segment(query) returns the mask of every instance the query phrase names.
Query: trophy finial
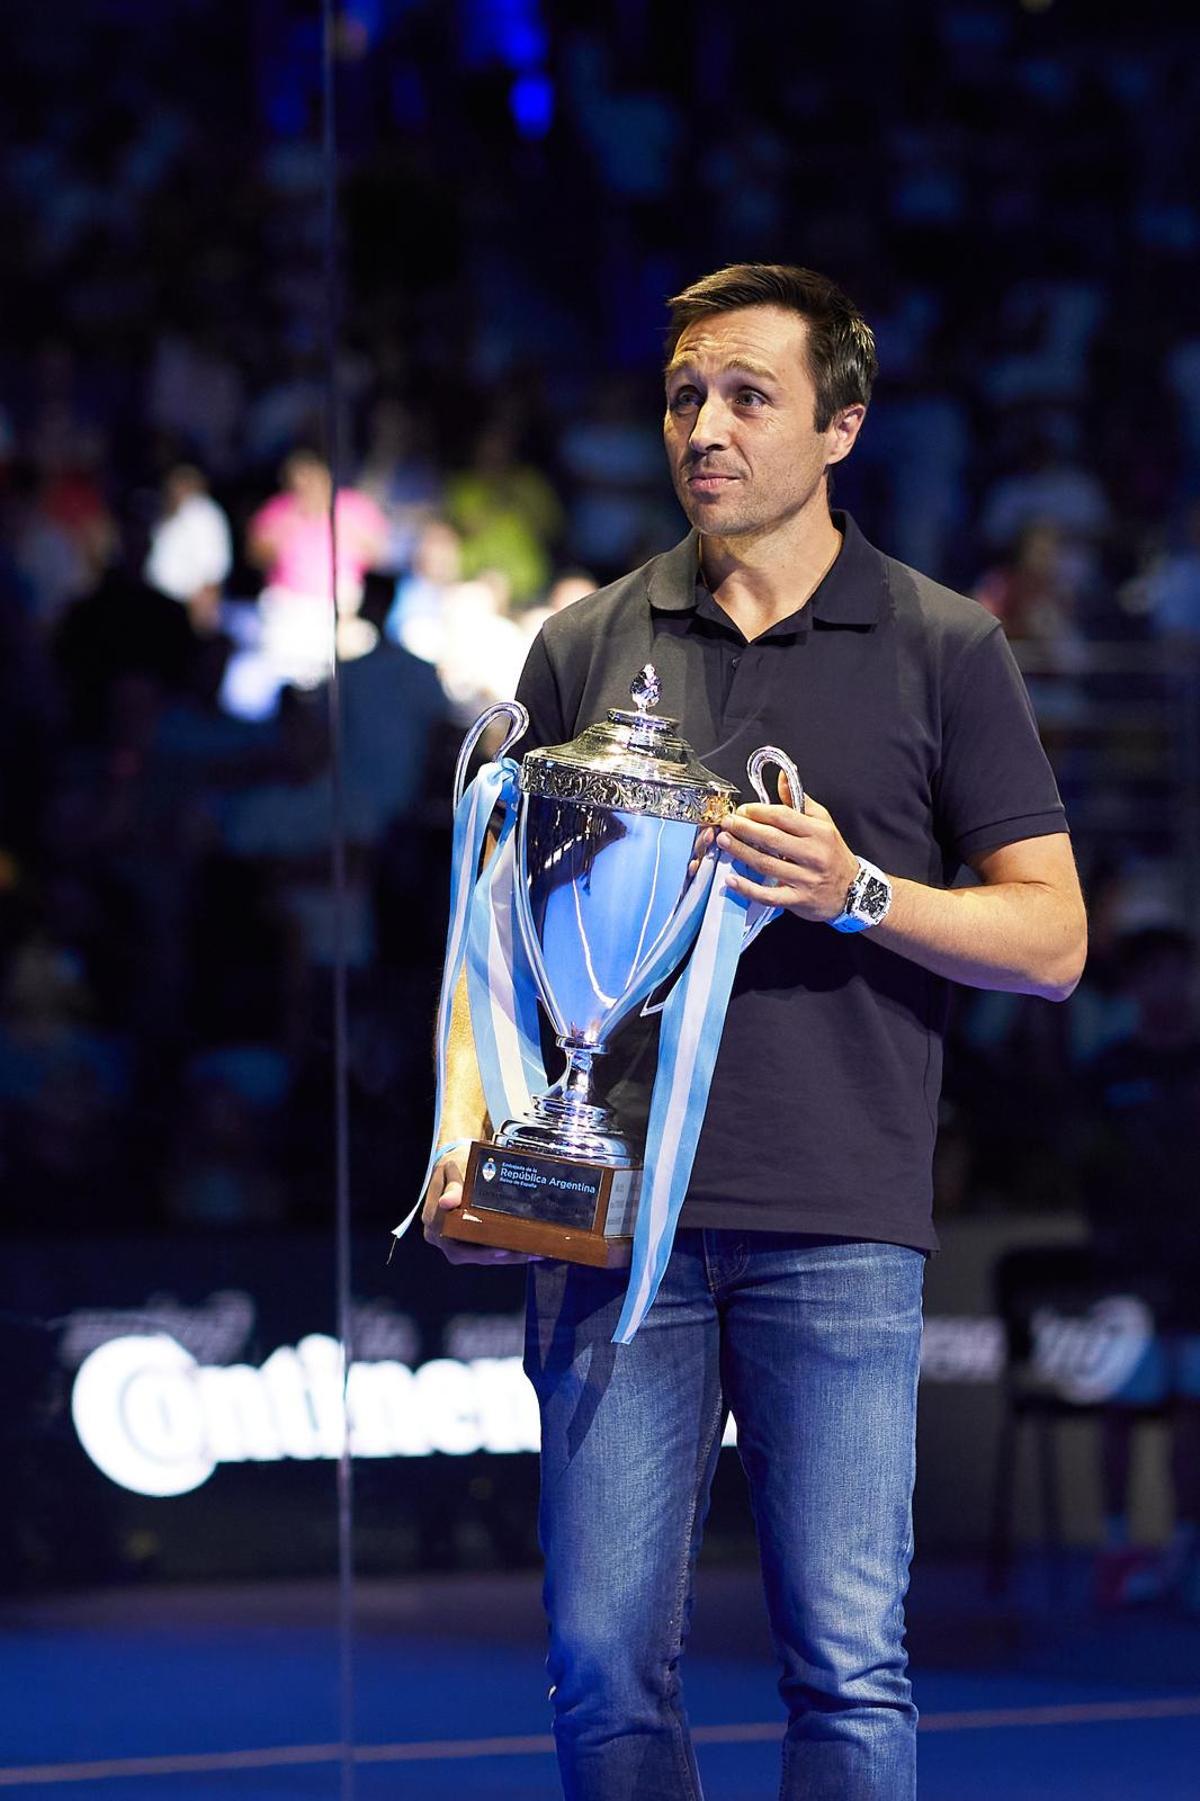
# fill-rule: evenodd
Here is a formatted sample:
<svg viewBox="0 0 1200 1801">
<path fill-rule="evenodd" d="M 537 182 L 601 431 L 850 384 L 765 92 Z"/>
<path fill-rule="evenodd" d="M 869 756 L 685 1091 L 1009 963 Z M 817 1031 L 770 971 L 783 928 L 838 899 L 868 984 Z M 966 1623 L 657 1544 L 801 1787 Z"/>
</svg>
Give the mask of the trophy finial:
<svg viewBox="0 0 1200 1801">
<path fill-rule="evenodd" d="M 657 672 L 652 664 L 647 663 L 634 678 L 630 686 L 630 694 L 636 708 L 643 715 L 656 706 L 660 698 L 661 688 Z"/>
</svg>

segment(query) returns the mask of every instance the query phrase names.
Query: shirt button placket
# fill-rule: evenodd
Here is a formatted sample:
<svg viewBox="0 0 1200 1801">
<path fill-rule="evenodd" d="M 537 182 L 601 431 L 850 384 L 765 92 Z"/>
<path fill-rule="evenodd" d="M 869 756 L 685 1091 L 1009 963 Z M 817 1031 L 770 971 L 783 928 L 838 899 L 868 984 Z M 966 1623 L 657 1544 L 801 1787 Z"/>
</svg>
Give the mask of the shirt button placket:
<svg viewBox="0 0 1200 1801">
<path fill-rule="evenodd" d="M 746 646 L 739 646 L 729 657 L 728 665 L 729 673 L 726 685 L 726 703 L 725 707 L 726 721 L 730 723 L 741 719 L 746 712 L 741 700 L 741 690 L 749 676 L 749 671 L 752 660 Z"/>
</svg>

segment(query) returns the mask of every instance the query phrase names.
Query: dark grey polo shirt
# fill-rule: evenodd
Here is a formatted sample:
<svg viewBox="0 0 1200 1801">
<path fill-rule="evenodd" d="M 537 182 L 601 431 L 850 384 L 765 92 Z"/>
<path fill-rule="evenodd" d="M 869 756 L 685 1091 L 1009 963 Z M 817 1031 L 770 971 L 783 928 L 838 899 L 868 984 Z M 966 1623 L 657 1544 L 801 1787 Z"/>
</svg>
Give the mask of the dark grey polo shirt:
<svg viewBox="0 0 1200 1801">
<path fill-rule="evenodd" d="M 679 717 L 683 734 L 706 765 L 737 784 L 747 801 L 746 759 L 761 744 L 774 743 L 791 753 L 808 791 L 828 808 L 851 849 L 893 875 L 944 886 L 970 857 L 1018 840 L 1066 830 L 1064 813 L 1019 674 L 999 625 L 983 608 L 876 551 L 846 515 L 834 513 L 845 540 L 837 560 L 807 604 L 749 643 L 699 581 L 697 536 L 548 621 L 531 649 L 517 693 L 532 715 L 523 748 L 567 741 L 614 706 L 629 706 L 628 683 L 647 660 L 660 672 L 662 713 Z M 682 1224 L 846 1235 L 932 1248 L 931 1171 L 949 984 L 863 934 L 848 936 L 784 913 L 742 957 L 724 1031 Z M 655 1063 L 654 1025 L 630 1021 L 598 1068 L 620 1119 L 633 1132 L 644 1126 Z"/>
</svg>

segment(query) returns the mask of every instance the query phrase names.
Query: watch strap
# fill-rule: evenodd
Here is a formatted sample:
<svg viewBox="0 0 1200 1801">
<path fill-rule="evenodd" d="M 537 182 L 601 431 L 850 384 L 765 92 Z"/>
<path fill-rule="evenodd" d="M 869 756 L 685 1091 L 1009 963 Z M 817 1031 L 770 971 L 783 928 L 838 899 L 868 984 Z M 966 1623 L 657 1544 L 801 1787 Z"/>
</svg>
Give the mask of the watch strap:
<svg viewBox="0 0 1200 1801">
<path fill-rule="evenodd" d="M 842 912 L 830 922 L 834 929 L 843 933 L 861 932 L 883 922 L 891 903 L 891 883 L 883 871 L 865 859 L 859 858 L 858 870 L 848 889 Z M 864 894 L 870 884 L 883 890 L 883 907 L 867 909 L 862 904 Z"/>
</svg>

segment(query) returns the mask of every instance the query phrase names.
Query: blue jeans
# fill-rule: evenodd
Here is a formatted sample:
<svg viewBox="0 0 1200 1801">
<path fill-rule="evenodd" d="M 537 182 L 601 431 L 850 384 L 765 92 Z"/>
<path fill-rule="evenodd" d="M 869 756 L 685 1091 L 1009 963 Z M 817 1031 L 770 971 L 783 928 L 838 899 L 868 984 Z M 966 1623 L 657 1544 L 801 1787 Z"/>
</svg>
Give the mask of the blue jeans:
<svg viewBox="0 0 1200 1801">
<path fill-rule="evenodd" d="M 923 1252 L 891 1245 L 767 1232 L 680 1231 L 661 1290 L 631 1346 L 611 1345 L 626 1275 L 551 1261 L 530 1266 L 526 1368 L 539 1397 L 542 1427 L 541 1537 L 545 1558 L 555 1739 L 566 1801 L 699 1801 L 702 1792 L 689 1736 L 679 1668 L 691 1612 L 693 1575 L 727 1408 L 734 1415 L 756 1523 L 769 1615 L 788 1720 L 783 1747 L 780 1801 L 909 1801 L 915 1794 L 915 1713 L 903 1645 L 903 1601 L 908 1583 Z"/>
</svg>

